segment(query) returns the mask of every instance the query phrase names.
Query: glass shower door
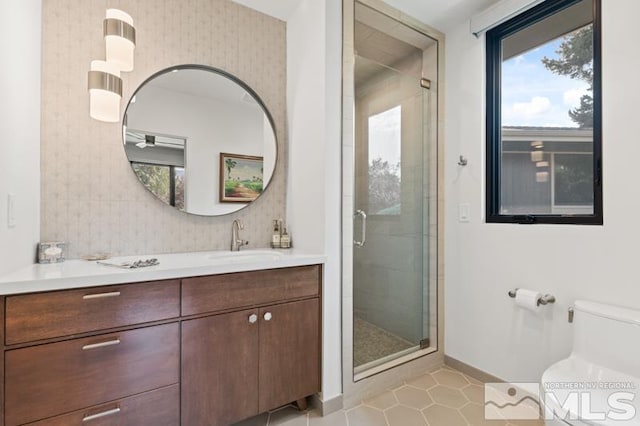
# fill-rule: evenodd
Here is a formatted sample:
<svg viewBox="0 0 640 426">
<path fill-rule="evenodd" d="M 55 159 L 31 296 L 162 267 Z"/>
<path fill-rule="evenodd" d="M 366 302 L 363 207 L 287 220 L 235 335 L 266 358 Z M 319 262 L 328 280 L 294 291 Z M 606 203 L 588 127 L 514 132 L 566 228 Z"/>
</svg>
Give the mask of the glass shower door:
<svg viewBox="0 0 640 426">
<path fill-rule="evenodd" d="M 420 78 L 420 73 L 402 71 L 361 56 L 356 56 L 355 67 L 356 85 L 355 98 L 355 178 L 353 271 L 354 323 L 354 373 L 368 370 L 430 346 L 431 322 L 430 262 L 429 231 L 436 218 L 430 218 L 429 193 L 432 186 L 429 164 L 433 163 L 428 142 L 429 91 L 426 87 L 428 82 Z M 422 69 L 422 55 L 413 55 L 404 65 L 409 69 Z M 412 60 L 420 63 L 412 66 Z"/>
</svg>

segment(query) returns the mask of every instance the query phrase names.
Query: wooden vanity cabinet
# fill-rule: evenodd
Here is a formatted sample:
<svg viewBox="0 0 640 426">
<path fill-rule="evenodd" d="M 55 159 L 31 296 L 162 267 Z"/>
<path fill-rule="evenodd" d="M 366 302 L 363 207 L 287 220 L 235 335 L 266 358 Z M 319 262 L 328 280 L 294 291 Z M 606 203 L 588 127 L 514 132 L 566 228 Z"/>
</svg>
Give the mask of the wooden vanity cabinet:
<svg viewBox="0 0 640 426">
<path fill-rule="evenodd" d="M 215 314 L 182 322 L 182 372 L 181 377 L 182 399 L 182 425 L 225 426 L 294 401 L 300 400 L 320 391 L 320 266 L 310 266 L 269 271 L 266 287 L 261 285 L 264 272 L 233 274 L 232 280 L 243 292 L 254 287 L 257 294 L 252 294 L 251 301 L 256 307 L 235 312 Z M 226 283 L 225 276 L 214 276 L 209 280 L 183 280 L 183 308 L 186 294 L 196 290 L 201 294 L 203 287 L 209 286 L 214 295 L 218 290 L 217 283 Z M 197 312 L 233 308 L 225 300 L 201 297 L 186 300 L 199 300 Z M 277 281 L 281 283 L 280 288 L 274 292 L 270 287 Z M 245 305 L 244 299 L 237 297 L 237 303 Z"/>
<path fill-rule="evenodd" d="M 45 426 L 72 425 L 167 426 L 226 425 L 320 392 L 320 311 L 321 265 L 314 265 L 211 276 L 6 296 L 0 299 L 0 426 L 37 425 Z"/>
<path fill-rule="evenodd" d="M 58 415 L 67 411 L 74 411 L 178 383 L 179 379 L 179 327 L 177 323 L 141 328 L 123 332 L 33 346 L 9 351 L 5 355 L 5 384 L 6 422 L 10 425 L 19 425 Z"/>
<path fill-rule="evenodd" d="M 55 424 L 78 425 L 82 424 L 141 425 L 138 421 L 153 406 L 162 405 L 167 418 L 179 418 L 179 402 L 176 391 L 151 393 L 156 390 L 172 387 L 179 390 L 180 356 L 180 279 L 5 296 L 2 305 L 4 334 L 2 338 L 1 365 L 5 368 L 2 379 L 3 405 L 1 424 L 8 426 L 31 424 Z"/>
<path fill-rule="evenodd" d="M 5 426 L 4 415 L 5 411 L 5 407 L 4 402 L 5 399 L 4 394 L 4 357 L 5 351 L 0 349 L 0 426 Z M 5 327 L 4 314 L 5 297 L 0 295 L 0 347 L 3 349 L 5 337 L 4 334 Z"/>
</svg>

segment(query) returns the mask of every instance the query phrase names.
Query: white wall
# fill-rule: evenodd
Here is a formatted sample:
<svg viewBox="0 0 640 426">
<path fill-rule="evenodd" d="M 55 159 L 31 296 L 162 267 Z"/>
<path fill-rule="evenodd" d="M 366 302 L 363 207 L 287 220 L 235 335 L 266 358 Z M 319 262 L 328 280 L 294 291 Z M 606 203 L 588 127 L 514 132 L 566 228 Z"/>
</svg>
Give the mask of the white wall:
<svg viewBox="0 0 640 426">
<path fill-rule="evenodd" d="M 603 162 L 604 226 L 484 224 L 484 38 L 477 39 L 470 34 L 468 22 L 447 33 L 446 76 L 446 218 L 445 346 L 447 355 L 507 380 L 538 380 L 545 368 L 569 354 L 572 336 L 571 325 L 567 323 L 567 308 L 577 299 L 588 299 L 640 309 L 640 285 L 637 270 L 640 199 L 637 195 L 638 169 L 636 161 L 640 156 L 637 125 L 637 71 L 640 67 L 640 54 L 633 32 L 640 9 L 640 3 L 635 0 L 603 0 Z M 545 308 L 542 314 L 535 315 L 515 307 L 507 292 L 516 287 L 524 287 L 554 294 L 559 302 Z M 458 203 L 471 203 L 471 223 L 457 223 Z M 469 165 L 463 169 L 455 164 L 460 154 L 468 157 Z"/>
<path fill-rule="evenodd" d="M 341 122 L 341 3 L 336 1 L 303 0 L 287 22 L 287 94 L 289 150 L 287 193 L 287 219 L 295 248 L 302 251 L 327 254 L 327 260 L 325 267 L 323 298 L 323 400 L 327 401 L 341 394 L 342 390 L 341 382 L 340 261 L 340 210 L 341 188 L 340 172 Z"/>
<path fill-rule="evenodd" d="M 41 0 L 22 0 L 20 1 L 4 1 L 0 3 L 0 55 L 3 59 L 0 69 L 0 91 L 2 98 L 0 105 L 0 153 L 0 275 L 34 262 L 35 256 L 35 247 L 40 235 L 40 90 L 41 68 Z M 7 201 L 9 193 L 15 194 L 15 227 L 8 227 L 7 217 L 8 211 Z"/>
</svg>

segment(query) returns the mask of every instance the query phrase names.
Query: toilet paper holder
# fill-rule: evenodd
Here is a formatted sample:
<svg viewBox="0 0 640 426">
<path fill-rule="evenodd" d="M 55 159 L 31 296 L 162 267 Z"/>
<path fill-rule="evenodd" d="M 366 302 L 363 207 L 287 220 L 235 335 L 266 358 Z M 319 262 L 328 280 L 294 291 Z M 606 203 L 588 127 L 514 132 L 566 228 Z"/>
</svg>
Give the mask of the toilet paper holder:
<svg viewBox="0 0 640 426">
<path fill-rule="evenodd" d="M 537 302 L 537 305 L 546 305 L 551 303 L 555 303 L 556 299 L 553 295 L 549 294 L 545 294 L 540 297 Z M 509 297 L 514 298 L 516 297 L 516 293 L 518 289 L 518 288 L 515 289 L 508 292 Z"/>
</svg>

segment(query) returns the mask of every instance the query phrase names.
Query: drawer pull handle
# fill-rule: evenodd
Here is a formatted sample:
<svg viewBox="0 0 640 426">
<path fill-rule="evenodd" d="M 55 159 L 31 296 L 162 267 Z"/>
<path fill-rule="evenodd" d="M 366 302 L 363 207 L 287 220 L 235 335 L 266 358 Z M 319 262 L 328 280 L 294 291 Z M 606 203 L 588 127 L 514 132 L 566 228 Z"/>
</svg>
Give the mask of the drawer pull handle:
<svg viewBox="0 0 640 426">
<path fill-rule="evenodd" d="M 266 321 L 270 321 L 272 318 L 272 313 L 268 312 L 267 311 L 264 315 L 264 320 Z"/>
<path fill-rule="evenodd" d="M 113 292 L 109 292 L 105 293 L 95 294 L 84 295 L 83 298 L 84 300 L 95 299 L 103 298 L 114 297 L 120 296 L 121 293 L 119 291 L 115 291 Z"/>
<path fill-rule="evenodd" d="M 249 319 L 249 323 L 253 324 L 256 323 L 258 318 L 256 314 L 251 314 L 248 319 Z"/>
<path fill-rule="evenodd" d="M 88 350 L 117 345 L 121 343 L 120 339 L 116 339 L 108 341 L 92 344 L 84 345 L 81 350 Z"/>
<path fill-rule="evenodd" d="M 83 417 L 82 422 L 86 422 L 90 421 L 104 417 L 116 414 L 117 414 L 122 410 L 118 407 L 111 409 L 103 412 Z"/>
</svg>

